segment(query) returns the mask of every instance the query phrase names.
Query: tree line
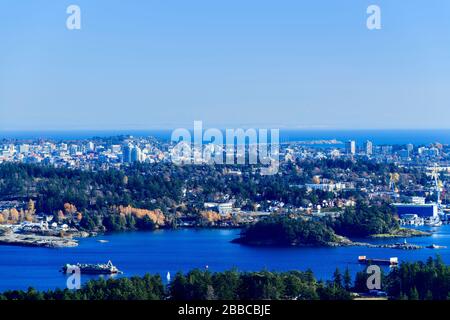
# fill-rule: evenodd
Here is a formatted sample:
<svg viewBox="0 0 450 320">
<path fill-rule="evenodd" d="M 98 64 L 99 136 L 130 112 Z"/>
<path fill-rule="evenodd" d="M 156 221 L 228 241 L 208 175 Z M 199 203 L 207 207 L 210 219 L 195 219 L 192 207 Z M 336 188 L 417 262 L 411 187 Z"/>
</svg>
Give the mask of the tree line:
<svg viewBox="0 0 450 320">
<path fill-rule="evenodd" d="M 345 160 L 320 160 L 284 164 L 282 175 L 266 176 L 254 175 L 251 166 L 229 167 L 242 171 L 242 176 L 233 176 L 225 174 L 228 167 L 202 166 L 175 166 L 167 163 L 145 164 L 138 163 L 119 170 L 114 169 L 97 171 L 93 170 L 89 171 L 19 163 L 0 163 L 0 200 L 20 199 L 26 201 L 34 199 L 36 213 L 53 214 L 56 219 L 67 203 L 76 207 L 80 215 L 79 225 L 86 230 L 105 231 L 112 231 L 134 229 L 152 229 L 158 225 L 150 218 L 120 215 L 114 207 L 131 207 L 137 210 L 160 210 L 165 216 L 167 225 L 176 225 L 178 217 L 194 220 L 200 226 L 202 219 L 203 203 L 216 201 L 226 195 L 235 200 L 235 205 L 245 210 L 266 210 L 271 205 L 269 201 L 279 201 L 296 208 L 320 204 L 324 201 L 337 197 L 335 193 L 318 190 L 309 191 L 300 186 L 304 183 L 311 182 L 316 173 L 321 173 L 324 178 L 335 178 L 344 172 L 374 172 L 382 174 L 391 169 L 385 165 L 369 163 L 356 163 Z M 367 210 L 359 208 L 361 215 L 347 210 L 337 226 L 341 234 L 385 231 L 393 225 L 385 210 Z M 375 214 L 376 219 L 371 222 L 365 218 Z M 361 226 L 362 230 L 353 230 L 351 226 Z M 355 194 L 354 198 L 361 198 L 361 194 Z"/>
<path fill-rule="evenodd" d="M 353 281 L 348 268 L 343 273 L 337 268 L 330 280 L 326 281 L 320 281 L 316 279 L 312 271 L 271 272 L 266 270 L 258 272 L 240 272 L 234 269 L 222 272 L 210 272 L 206 270 L 196 269 L 184 274 L 180 272 L 176 274 L 170 283 L 165 284 L 159 275 L 147 275 L 140 277 L 92 280 L 86 283 L 78 290 L 60 289 L 44 291 L 38 291 L 32 288 L 25 291 L 19 290 L 8 291 L 0 294 L 0 300 L 174 300 L 178 301 L 183 300 L 352 300 L 355 292 L 363 294 L 368 292 L 367 283 L 368 274 L 364 271 L 358 272 Z M 387 274 L 382 275 L 382 290 L 387 292 L 389 299 L 396 300 L 450 300 L 450 266 L 445 265 L 439 256 L 423 262 L 402 263 Z"/>
<path fill-rule="evenodd" d="M 17 290 L 0 293 L 0 300 L 179 300 L 259 300 L 263 299 L 328 300 L 347 300 L 351 298 L 350 293 L 341 285 L 333 281 L 317 281 L 311 271 L 302 272 L 296 271 L 278 273 L 266 271 L 256 272 L 239 272 L 235 270 L 214 273 L 204 270 L 195 269 L 186 274 L 177 273 L 171 283 L 165 285 L 159 275 L 146 275 L 142 277 L 91 280 L 85 284 L 78 290 L 60 289 L 44 291 L 38 291 L 32 288 L 25 291 Z"/>
<path fill-rule="evenodd" d="M 235 242 L 254 245 L 328 245 L 339 241 L 338 235 L 350 237 L 366 237 L 377 234 L 389 233 L 399 228 L 398 222 L 395 218 L 395 213 L 394 209 L 386 204 L 381 206 L 370 206 L 359 201 L 354 208 L 347 208 L 338 218 L 332 219 L 327 218 L 315 220 L 311 217 L 302 215 L 298 216 L 282 216 L 276 215 L 265 218 L 252 225 L 247 226 L 241 233 L 240 238 L 236 239 Z"/>
</svg>

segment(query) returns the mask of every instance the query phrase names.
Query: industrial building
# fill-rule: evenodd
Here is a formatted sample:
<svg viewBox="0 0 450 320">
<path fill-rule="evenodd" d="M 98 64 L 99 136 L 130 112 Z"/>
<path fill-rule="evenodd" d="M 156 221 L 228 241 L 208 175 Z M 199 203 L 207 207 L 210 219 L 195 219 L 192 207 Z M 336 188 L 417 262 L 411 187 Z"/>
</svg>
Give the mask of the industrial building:
<svg viewBox="0 0 450 320">
<path fill-rule="evenodd" d="M 417 215 L 418 217 L 425 218 L 434 218 L 438 217 L 438 206 L 435 204 L 394 204 L 397 210 L 397 212 L 399 216 L 408 215 Z"/>
</svg>

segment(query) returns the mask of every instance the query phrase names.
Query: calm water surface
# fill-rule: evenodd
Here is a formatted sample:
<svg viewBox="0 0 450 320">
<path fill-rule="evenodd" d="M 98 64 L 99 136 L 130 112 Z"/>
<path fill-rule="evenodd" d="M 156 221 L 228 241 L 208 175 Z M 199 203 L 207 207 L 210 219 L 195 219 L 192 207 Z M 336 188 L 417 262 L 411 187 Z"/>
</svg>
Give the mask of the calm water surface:
<svg viewBox="0 0 450 320">
<path fill-rule="evenodd" d="M 432 237 L 407 239 L 411 243 L 423 245 L 435 244 L 448 246 L 449 248 L 437 250 L 425 249 L 414 251 L 407 251 L 387 249 L 352 247 L 332 248 L 267 248 L 249 247 L 229 242 L 238 236 L 239 230 L 196 230 L 190 229 L 173 231 L 169 230 L 150 232 L 136 232 L 109 234 L 91 238 L 81 239 L 77 248 L 54 249 L 7 246 L 0 246 L 0 291 L 12 289 L 26 289 L 31 286 L 40 289 L 64 288 L 66 284 L 66 276 L 57 271 L 66 263 L 101 263 L 110 260 L 124 272 L 123 276 L 142 275 L 146 273 L 160 273 L 164 279 L 168 271 L 173 275 L 178 271 L 186 271 L 196 268 L 208 268 L 212 271 L 221 271 L 235 267 L 242 271 L 255 271 L 265 269 L 283 271 L 312 269 L 318 278 L 329 279 L 337 266 L 342 270 L 348 267 L 354 273 L 363 269 L 357 262 L 357 256 L 364 255 L 374 258 L 398 257 L 402 261 L 424 260 L 439 253 L 446 263 L 450 264 L 450 225 L 436 228 Z M 404 239 L 395 240 L 375 240 L 371 242 L 398 242 Z M 83 282 L 96 277 L 82 275 Z M 110 241 L 106 243 L 99 243 L 101 239 Z"/>
</svg>

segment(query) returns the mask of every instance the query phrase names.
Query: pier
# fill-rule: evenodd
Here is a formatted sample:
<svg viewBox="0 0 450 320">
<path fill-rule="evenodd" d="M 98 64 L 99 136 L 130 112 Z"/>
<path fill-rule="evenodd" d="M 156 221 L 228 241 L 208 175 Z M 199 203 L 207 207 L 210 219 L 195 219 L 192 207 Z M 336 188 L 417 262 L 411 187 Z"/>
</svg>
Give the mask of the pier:
<svg viewBox="0 0 450 320">
<path fill-rule="evenodd" d="M 368 258 L 365 256 L 359 256 L 358 258 L 358 262 L 362 264 L 373 265 L 382 265 L 397 266 L 399 262 L 397 257 L 392 257 L 389 259 L 380 259 Z"/>
</svg>

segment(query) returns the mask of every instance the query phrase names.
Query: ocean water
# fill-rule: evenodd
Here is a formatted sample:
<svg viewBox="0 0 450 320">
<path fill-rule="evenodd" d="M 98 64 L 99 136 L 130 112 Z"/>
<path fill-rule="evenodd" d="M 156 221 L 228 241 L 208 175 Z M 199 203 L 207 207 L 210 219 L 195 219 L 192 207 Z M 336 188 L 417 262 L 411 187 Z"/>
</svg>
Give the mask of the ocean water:
<svg viewBox="0 0 450 320">
<path fill-rule="evenodd" d="M 446 129 L 440 130 L 307 130 L 303 131 L 299 130 L 284 130 L 280 131 L 280 141 L 298 141 L 327 139 L 335 139 L 344 142 L 348 140 L 356 140 L 357 143 L 361 145 L 368 139 L 377 145 L 398 145 L 412 143 L 416 145 L 424 145 L 436 142 L 439 142 L 443 144 L 450 144 L 450 130 Z"/>
<path fill-rule="evenodd" d="M 407 130 L 296 130 L 280 129 L 280 142 L 299 141 L 324 140 L 335 139 L 344 142 L 351 139 L 356 140 L 358 144 L 362 144 L 365 140 L 370 140 L 378 145 L 382 145 L 405 144 L 412 143 L 416 145 L 423 145 L 438 142 L 445 144 L 450 144 L 450 129 L 422 130 L 415 130 L 411 129 Z M 79 139 L 88 139 L 94 137 L 106 137 L 122 135 L 145 136 L 152 136 L 162 140 L 169 141 L 171 136 L 172 130 L 107 130 L 97 131 L 92 131 L 0 131 L 0 139 L 6 138 L 25 139 L 35 139 L 39 138 L 46 139 L 62 140 Z"/>
<path fill-rule="evenodd" d="M 168 271 L 173 277 L 177 271 L 186 271 L 196 268 L 203 269 L 207 267 L 211 271 L 221 271 L 233 268 L 243 271 L 258 271 L 263 269 L 280 271 L 312 269 L 319 279 L 329 279 L 337 266 L 343 271 L 347 266 L 353 274 L 364 268 L 357 261 L 358 256 L 365 255 L 371 258 L 384 258 L 397 257 L 402 261 L 411 261 L 424 260 L 431 256 L 441 255 L 446 263 L 450 263 L 450 225 L 435 228 L 433 237 L 415 238 L 408 239 L 408 242 L 421 245 L 438 244 L 449 248 L 436 250 L 428 249 L 409 251 L 375 248 L 353 247 L 325 248 L 285 248 L 251 247 L 229 242 L 238 236 L 239 230 L 233 229 L 220 230 L 216 229 L 196 230 L 192 229 L 174 230 L 162 230 L 151 232 L 137 232 L 117 233 L 82 239 L 76 248 L 55 249 L 8 246 L 0 246 L 0 291 L 15 289 L 26 289 L 30 286 L 42 290 L 66 287 L 67 276 L 59 271 L 65 263 L 106 263 L 109 259 L 124 272 L 123 276 L 143 275 L 147 273 L 160 273 L 164 280 Z M 373 242 L 383 243 L 403 241 L 403 239 L 393 239 L 389 240 L 374 240 Z M 99 277 L 82 275 L 82 282 Z M 99 239 L 108 240 L 108 243 L 100 243 Z"/>
</svg>

